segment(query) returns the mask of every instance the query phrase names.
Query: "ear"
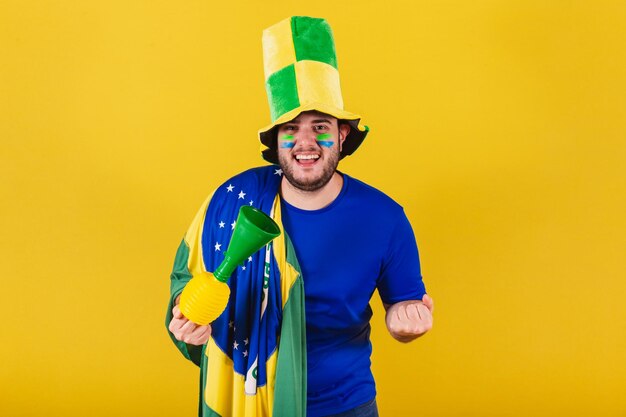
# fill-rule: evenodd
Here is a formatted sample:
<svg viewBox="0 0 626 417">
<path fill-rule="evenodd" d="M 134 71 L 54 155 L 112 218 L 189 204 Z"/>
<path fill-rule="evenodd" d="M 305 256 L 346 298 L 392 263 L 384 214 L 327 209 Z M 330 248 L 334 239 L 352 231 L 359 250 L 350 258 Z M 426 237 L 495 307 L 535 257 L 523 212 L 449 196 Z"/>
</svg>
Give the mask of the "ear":
<svg viewBox="0 0 626 417">
<path fill-rule="evenodd" d="M 351 129 L 350 125 L 347 123 L 340 123 L 338 127 L 339 131 L 339 150 L 341 153 L 343 143 L 347 137 Z"/>
</svg>

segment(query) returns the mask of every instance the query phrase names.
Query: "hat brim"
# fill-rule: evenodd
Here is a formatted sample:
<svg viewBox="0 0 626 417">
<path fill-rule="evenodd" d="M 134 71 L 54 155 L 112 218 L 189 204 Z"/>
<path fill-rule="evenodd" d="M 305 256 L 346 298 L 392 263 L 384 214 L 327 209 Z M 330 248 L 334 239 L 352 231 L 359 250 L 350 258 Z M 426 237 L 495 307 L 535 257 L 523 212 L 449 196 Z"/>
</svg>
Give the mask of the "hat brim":
<svg viewBox="0 0 626 417">
<path fill-rule="evenodd" d="M 276 131 L 277 126 L 288 122 L 294 119 L 302 112 L 315 110 L 347 122 L 351 127 L 350 131 L 343 144 L 340 159 L 355 152 L 365 138 L 369 131 L 368 127 L 360 123 L 361 117 L 355 114 L 321 103 L 312 103 L 298 107 L 282 115 L 271 124 L 259 130 L 258 132 L 261 143 L 261 152 L 264 159 L 269 162 L 274 164 L 278 164 L 278 160 L 276 138 L 277 138 Z"/>
</svg>

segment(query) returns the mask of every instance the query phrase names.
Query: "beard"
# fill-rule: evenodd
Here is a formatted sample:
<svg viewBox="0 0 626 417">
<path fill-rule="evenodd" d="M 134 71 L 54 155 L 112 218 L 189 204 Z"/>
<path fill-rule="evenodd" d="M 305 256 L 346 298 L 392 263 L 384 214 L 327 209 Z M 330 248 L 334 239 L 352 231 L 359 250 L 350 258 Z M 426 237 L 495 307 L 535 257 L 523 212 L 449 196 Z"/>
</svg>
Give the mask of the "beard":
<svg viewBox="0 0 626 417">
<path fill-rule="evenodd" d="M 326 155 L 323 162 L 325 165 L 323 168 L 322 172 L 318 177 L 309 179 L 301 178 L 297 178 L 294 172 L 293 165 L 293 158 L 291 154 L 284 154 L 279 152 L 278 158 L 279 160 L 279 164 L 287 181 L 297 189 L 308 192 L 315 191 L 325 186 L 331 179 L 336 171 L 339 161 L 339 150 L 335 148 L 332 152 Z"/>
</svg>

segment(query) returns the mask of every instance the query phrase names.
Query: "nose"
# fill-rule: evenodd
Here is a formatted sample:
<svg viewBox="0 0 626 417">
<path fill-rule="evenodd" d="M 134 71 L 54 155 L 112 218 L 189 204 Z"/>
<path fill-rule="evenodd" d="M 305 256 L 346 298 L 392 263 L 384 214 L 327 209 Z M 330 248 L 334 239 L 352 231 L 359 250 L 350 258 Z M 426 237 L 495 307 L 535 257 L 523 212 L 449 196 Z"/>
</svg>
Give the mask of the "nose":
<svg viewBox="0 0 626 417">
<path fill-rule="evenodd" d="M 317 146 L 317 135 L 312 131 L 305 130 L 297 132 L 294 136 L 295 145 L 299 145 L 303 147 L 313 147 Z"/>
</svg>

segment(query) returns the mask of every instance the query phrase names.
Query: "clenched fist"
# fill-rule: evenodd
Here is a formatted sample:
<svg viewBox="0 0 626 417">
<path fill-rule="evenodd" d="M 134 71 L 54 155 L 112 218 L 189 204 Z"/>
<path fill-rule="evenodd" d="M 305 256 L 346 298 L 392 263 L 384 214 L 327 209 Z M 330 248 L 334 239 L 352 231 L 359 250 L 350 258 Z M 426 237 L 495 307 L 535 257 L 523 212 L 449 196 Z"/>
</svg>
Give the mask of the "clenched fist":
<svg viewBox="0 0 626 417">
<path fill-rule="evenodd" d="M 178 306 L 180 297 L 179 295 L 176 300 L 174 308 L 172 309 L 173 317 L 168 327 L 170 331 L 175 337 L 176 339 L 192 345 L 198 345 L 198 346 L 206 344 L 211 334 L 211 325 L 200 326 L 190 321 L 184 317 Z"/>
<path fill-rule="evenodd" d="M 424 295 L 423 300 L 410 300 L 397 303 L 390 306 L 386 306 L 387 310 L 386 317 L 386 325 L 391 335 L 397 340 L 406 343 L 422 335 L 432 328 L 433 318 L 434 302 L 430 296 Z"/>
</svg>

